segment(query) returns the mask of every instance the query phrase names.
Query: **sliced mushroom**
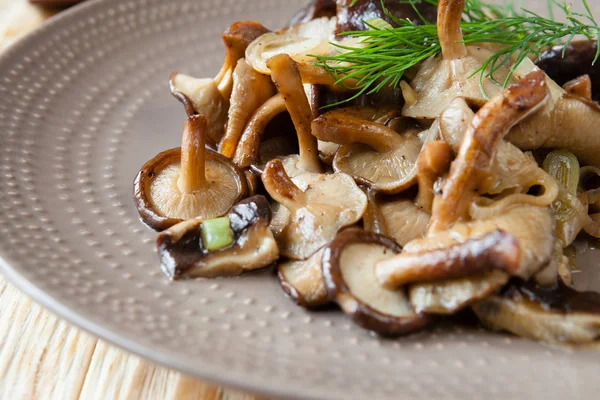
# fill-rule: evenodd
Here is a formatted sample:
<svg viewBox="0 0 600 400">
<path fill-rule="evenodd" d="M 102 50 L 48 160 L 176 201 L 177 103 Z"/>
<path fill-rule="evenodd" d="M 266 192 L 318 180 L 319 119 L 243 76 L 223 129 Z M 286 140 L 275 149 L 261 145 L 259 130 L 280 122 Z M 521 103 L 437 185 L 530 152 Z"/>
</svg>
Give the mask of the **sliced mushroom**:
<svg viewBox="0 0 600 400">
<path fill-rule="evenodd" d="M 331 18 L 336 16 L 336 0 L 314 0 L 308 5 L 304 8 L 297 12 L 292 18 L 288 24 L 289 28 L 295 25 L 309 22 L 315 19 L 324 17 Z"/>
<path fill-rule="evenodd" d="M 281 254 L 294 260 L 306 260 L 321 248 L 332 240 L 340 229 L 358 222 L 365 212 L 367 204 L 366 196 L 358 187 L 350 176 L 343 174 L 322 175 L 315 179 L 304 192 L 294 183 L 286 171 L 281 160 L 277 159 L 268 163 L 262 175 L 262 180 L 266 190 L 273 199 L 287 208 L 290 212 L 289 221 L 276 237 L 280 247 Z"/>
<path fill-rule="evenodd" d="M 473 309 L 481 321 L 490 328 L 496 330 L 506 330 L 519 336 L 555 344 L 563 343 L 574 344 L 584 344 L 598 341 L 600 337 L 600 293 L 592 292 L 579 292 L 562 285 L 557 288 L 540 288 L 530 284 L 513 285 L 502 295 L 492 296 L 473 305 Z"/>
<path fill-rule="evenodd" d="M 428 213 L 432 213 L 433 202 L 436 191 L 435 187 L 444 174 L 449 171 L 452 160 L 452 154 L 451 149 L 448 143 L 444 141 L 431 141 L 425 145 L 418 157 L 417 163 L 418 193 L 416 200 L 416 204 L 422 209 Z"/>
<path fill-rule="evenodd" d="M 183 103 L 188 116 L 199 114 L 209 118 L 209 131 L 208 135 L 214 144 L 217 144 L 223 135 L 226 121 L 233 81 L 233 71 L 239 59 L 243 58 L 246 47 L 256 38 L 264 33 L 268 32 L 267 28 L 256 22 L 250 21 L 240 21 L 231 25 L 223 35 L 223 39 L 226 49 L 226 57 L 220 72 L 215 78 L 209 78 L 201 79 L 178 73 L 172 73 L 170 81 L 171 94 Z"/>
<path fill-rule="evenodd" d="M 368 186 L 377 191 L 390 194 L 402 191 L 416 183 L 416 161 L 422 146 L 421 142 L 416 134 L 417 130 L 409 130 L 402 134 L 398 133 L 382 124 L 362 119 L 343 109 L 339 109 L 323 114 L 312 122 L 313 135 L 323 141 L 336 143 L 341 145 L 335 156 L 333 164 L 334 170 L 346 173 L 352 176 L 360 183 Z"/>
<path fill-rule="evenodd" d="M 523 150 L 533 150 L 542 148 L 555 149 L 565 149 L 570 151 L 579 159 L 582 164 L 600 165 L 600 137 L 597 133 L 597 128 L 600 124 L 600 106 L 593 101 L 579 96 L 574 96 L 562 91 L 562 94 L 542 110 L 514 127 L 507 136 L 507 140 Z"/>
<path fill-rule="evenodd" d="M 236 148 L 233 158 L 234 163 L 241 168 L 249 168 L 257 163 L 259 158 L 262 138 L 268 124 L 277 116 L 287 110 L 285 102 L 281 94 L 277 94 L 263 104 L 253 115 L 243 131 L 241 138 Z"/>
<path fill-rule="evenodd" d="M 157 247 L 163 270 L 172 279 L 205 277 L 209 278 L 238 275 L 245 272 L 267 267 L 276 261 L 279 256 L 277 245 L 269 228 L 269 224 L 271 217 L 271 210 L 267 200 L 264 196 L 257 196 L 247 199 L 235 205 L 227 215 L 226 221 L 229 225 L 232 243 L 216 250 L 209 249 L 203 238 L 203 231 L 205 222 L 195 219 L 182 222 L 159 234 L 157 241 Z"/>
<path fill-rule="evenodd" d="M 384 235 L 393 239 L 402 246 L 416 239 L 422 238 L 426 235 L 431 215 L 415 204 L 415 200 L 406 198 L 392 199 L 380 199 L 373 193 L 369 191 L 369 205 L 363 220 L 364 229 L 367 231 Z"/>
<path fill-rule="evenodd" d="M 330 298 L 335 300 L 346 314 L 350 316 L 358 325 L 384 336 L 396 336 L 409 334 L 423 329 L 431 323 L 431 317 L 415 313 L 402 290 L 389 290 L 381 287 L 377 281 L 374 267 L 376 263 L 401 252 L 400 246 L 390 239 L 383 236 L 356 229 L 349 229 L 340 233 L 325 251 L 323 258 L 323 273 Z"/>
<path fill-rule="evenodd" d="M 499 143 L 512 126 L 538 109 L 548 97 L 544 72 L 538 71 L 530 74 L 519 82 L 493 98 L 480 109 L 469 126 L 461 145 L 457 158 L 452 164 L 449 176 L 445 184 L 441 195 L 436 197 L 434 202 L 430 232 L 438 232 L 446 229 L 457 221 L 468 219 L 469 208 L 475 197 L 480 185 L 485 179 L 491 168 L 493 160 L 497 152 Z"/>
<path fill-rule="evenodd" d="M 516 238 L 521 250 L 517 268 L 511 268 L 512 274 L 526 280 L 546 265 L 551 259 L 556 238 L 554 233 L 556 223 L 548 207 L 539 207 L 519 204 L 505 208 L 496 209 L 495 213 L 481 219 L 465 223 L 456 223 L 449 230 L 438 232 L 426 238 L 412 241 L 404 247 L 404 252 L 423 254 L 428 251 L 447 250 L 470 239 L 479 238 L 497 230 L 505 231 Z M 431 283 L 419 283 L 411 285 L 409 292 L 411 302 L 416 310 L 433 313 L 451 314 L 479 299 L 484 298 L 506 283 L 509 275 L 497 270 L 472 277 Z"/>
<path fill-rule="evenodd" d="M 187 115 L 190 116 L 197 114 L 203 115 L 209 119 L 207 136 L 210 142 L 211 147 L 215 147 L 223 135 L 227 118 L 229 103 L 228 99 L 224 97 L 218 89 L 216 82 L 212 78 L 200 79 L 179 73 L 172 73 L 170 81 L 170 88 L 173 95 L 184 104 Z"/>
<path fill-rule="evenodd" d="M 559 44 L 543 52 L 538 60 L 536 60 L 536 65 L 546 72 L 547 75 L 558 84 L 561 85 L 587 74 L 591 78 L 593 97 L 596 101 L 600 100 L 600 63 L 593 63 L 597 52 L 597 41 L 583 40 L 573 40 L 565 48 L 565 44 Z"/>
<path fill-rule="evenodd" d="M 499 270 L 511 275 L 519 268 L 520 250 L 517 240 L 511 235 L 500 230 L 496 230 L 477 238 L 470 239 L 465 242 L 447 248 L 413 253 L 409 252 L 402 253 L 388 259 L 383 260 L 376 265 L 376 274 L 379 281 L 385 288 L 394 289 L 415 282 L 426 282 L 460 278 L 473 275 L 491 270 Z"/>
<path fill-rule="evenodd" d="M 525 196 L 535 197 L 532 195 L 525 195 L 533 186 L 543 185 L 542 197 L 537 199 L 537 205 L 546 205 L 556 199 L 558 187 L 555 182 L 538 164 L 534 158 L 528 155 L 512 144 L 503 139 L 498 142 L 495 156 L 491 162 L 489 173 L 477 181 L 477 195 L 494 195 L 506 192 L 514 193 L 518 190 Z M 474 113 L 463 98 L 456 98 L 440 116 L 439 123 L 441 136 L 451 147 L 455 154 L 459 153 L 463 140 L 475 117 Z"/>
<path fill-rule="evenodd" d="M 324 284 L 322 270 L 322 260 L 324 249 L 321 249 L 305 261 L 286 261 L 278 265 L 278 276 L 284 292 L 299 305 L 306 308 L 315 308 L 327 304 L 329 301 L 327 290 Z"/>
<path fill-rule="evenodd" d="M 308 63 L 314 60 L 313 55 L 319 55 L 328 53 L 331 47 L 330 42 L 334 37 L 333 33 L 335 28 L 336 19 L 323 17 L 311 21 L 306 23 L 300 24 L 275 32 L 266 33 L 259 37 L 249 45 L 246 51 L 246 59 L 251 66 L 257 71 L 267 75 L 271 73 L 270 69 L 267 64 L 268 60 L 276 55 L 287 54 L 295 61 L 301 63 Z"/>
<path fill-rule="evenodd" d="M 460 27 L 465 4 L 465 0 L 439 0 L 438 5 L 438 14 L 437 18 L 438 34 L 442 48 L 442 54 L 427 60 L 423 63 L 414 79 L 410 83 L 410 87 L 405 86 L 403 92 L 409 91 L 409 95 L 404 96 L 413 99 L 403 107 L 403 115 L 410 117 L 422 119 L 435 119 L 447 108 L 451 101 L 457 97 L 463 97 L 480 106 L 487 102 L 482 93 L 482 87 L 487 96 L 492 97 L 503 91 L 496 81 L 502 82 L 509 75 L 510 65 L 504 65 L 494 72 L 494 80 L 486 77 L 480 82 L 480 77 L 475 72 L 496 52 L 492 49 L 474 45 L 465 46 Z M 509 83 L 514 83 L 515 79 L 511 78 Z"/>
<path fill-rule="evenodd" d="M 233 205 L 245 197 L 247 190 L 246 177 L 231 161 L 219 154 L 204 147 L 208 121 L 206 117 L 195 115 L 188 118 L 184 126 L 182 147 L 165 151 L 146 163 L 141 169 L 134 182 L 134 198 L 140 215 L 144 223 L 156 230 L 164 230 L 184 220 L 196 218 L 201 220 L 225 215 Z"/>
<path fill-rule="evenodd" d="M 287 54 L 281 54 L 269 59 L 268 64 L 272 74 L 272 79 L 283 98 L 287 109 L 291 117 L 297 132 L 299 148 L 300 152 L 299 167 L 307 171 L 318 173 L 322 171 L 322 169 L 318 155 L 318 147 L 317 140 L 311 133 L 312 112 L 306 96 L 296 64 Z"/>
<path fill-rule="evenodd" d="M 563 89 L 570 95 L 577 96 L 590 100 L 592 99 L 592 82 L 590 76 L 586 74 L 567 82 L 563 85 Z"/>
<path fill-rule="evenodd" d="M 227 128 L 219 146 L 219 152 L 228 158 L 232 158 L 244 129 L 252 115 L 268 100 L 275 94 L 275 89 L 268 76 L 259 73 L 250 67 L 244 59 L 240 59 L 237 64 L 233 72 L 233 89 L 230 100 L 230 105 L 228 113 Z"/>
</svg>

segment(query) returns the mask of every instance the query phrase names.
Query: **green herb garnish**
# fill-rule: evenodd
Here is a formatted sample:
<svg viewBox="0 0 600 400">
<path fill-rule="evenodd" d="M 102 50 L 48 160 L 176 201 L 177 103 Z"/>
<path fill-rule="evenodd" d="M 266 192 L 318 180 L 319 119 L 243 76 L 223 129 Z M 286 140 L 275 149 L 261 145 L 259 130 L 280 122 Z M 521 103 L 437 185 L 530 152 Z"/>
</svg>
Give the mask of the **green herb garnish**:
<svg viewBox="0 0 600 400">
<path fill-rule="evenodd" d="M 201 226 L 201 237 L 204 248 L 208 251 L 215 251 L 226 247 L 232 244 L 234 239 L 230 224 L 230 219 L 226 217 L 210 219 L 203 222 Z"/>
<path fill-rule="evenodd" d="M 521 8 L 517 10 L 511 3 L 503 6 L 485 3 L 481 0 L 467 0 L 461 24 L 464 44 L 491 43 L 498 45 L 499 50 L 484 63 L 473 75 L 480 74 L 480 83 L 486 77 L 505 87 L 518 66 L 526 57 L 539 56 L 544 49 L 563 40 L 565 47 L 577 36 L 583 36 L 590 40 L 600 38 L 600 27 L 593 16 L 587 0 L 581 0 L 585 9 L 584 13 L 573 12 L 567 3 L 560 4 L 554 0 L 548 0 L 550 11 L 556 6 L 564 13 L 566 22 L 555 21 L 552 16 L 547 18 Z M 336 80 L 336 84 L 357 90 L 356 94 L 346 101 L 350 101 L 362 95 L 375 93 L 386 87 L 397 87 L 407 70 L 440 53 L 442 49 L 437 35 L 437 25 L 431 23 L 422 18 L 422 24 L 418 25 L 406 20 L 396 18 L 389 12 L 381 0 L 384 12 L 397 26 L 392 28 L 364 21 L 369 28 L 365 31 L 344 32 L 345 36 L 361 38 L 361 47 L 349 47 L 333 43 L 341 52 L 332 56 L 317 56 L 316 65 L 326 69 Z M 509 74 L 503 82 L 497 82 L 493 75 L 503 66 L 513 61 Z M 416 6 L 421 0 L 407 0 L 418 13 Z M 437 0 L 422 0 L 432 4 L 437 5 Z M 594 64 L 600 56 L 600 45 L 594 61 Z M 345 85 L 346 80 L 352 80 L 353 85 Z"/>
</svg>

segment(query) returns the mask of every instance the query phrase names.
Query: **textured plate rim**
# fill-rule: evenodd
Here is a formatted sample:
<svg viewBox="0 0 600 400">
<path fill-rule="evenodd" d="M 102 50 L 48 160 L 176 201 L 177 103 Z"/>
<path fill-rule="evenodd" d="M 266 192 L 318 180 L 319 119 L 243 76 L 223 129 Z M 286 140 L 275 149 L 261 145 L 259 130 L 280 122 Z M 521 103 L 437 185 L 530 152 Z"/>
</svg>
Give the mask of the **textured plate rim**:
<svg viewBox="0 0 600 400">
<path fill-rule="evenodd" d="M 257 394 L 293 399 L 319 398 L 312 396 L 306 397 L 296 393 L 290 393 L 279 386 L 270 384 L 267 380 L 259 384 L 249 380 L 244 376 L 217 366 L 190 367 L 176 357 L 172 357 L 167 353 L 155 350 L 140 344 L 115 331 L 102 327 L 101 322 L 92 317 L 84 316 L 74 311 L 67 305 L 57 300 L 19 272 L 19 262 L 8 257 L 4 248 L 0 246 L 0 273 L 23 293 L 43 307 L 88 333 L 111 344 L 152 362 L 214 384 L 237 388 Z M 101 7 L 110 0 L 89 0 L 63 11 L 52 17 L 39 27 L 18 40 L 3 52 L 0 56 L 0 68 L 11 64 L 14 57 L 19 53 L 35 47 L 35 41 L 45 35 L 60 30 L 66 21 L 75 18 L 88 12 L 95 8 Z"/>
</svg>

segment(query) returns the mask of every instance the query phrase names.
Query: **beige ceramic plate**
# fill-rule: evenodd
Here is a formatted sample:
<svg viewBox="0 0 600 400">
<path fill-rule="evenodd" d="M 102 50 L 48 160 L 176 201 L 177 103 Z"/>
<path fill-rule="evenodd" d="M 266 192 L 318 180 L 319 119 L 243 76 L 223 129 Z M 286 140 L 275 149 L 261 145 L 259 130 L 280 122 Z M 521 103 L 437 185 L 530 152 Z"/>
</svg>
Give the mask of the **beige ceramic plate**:
<svg viewBox="0 0 600 400">
<path fill-rule="evenodd" d="M 152 246 L 156 235 L 140 224 L 131 197 L 132 180 L 140 165 L 160 151 L 178 145 L 185 112 L 169 94 L 167 80 L 173 70 L 204 76 L 216 74 L 224 53 L 219 36 L 229 23 L 241 19 L 255 19 L 276 28 L 291 15 L 299 2 L 289 0 L 109 0 L 89 2 L 64 14 L 10 50 L 0 61 L 0 262 L 4 274 L 36 300 L 80 326 L 116 344 L 155 361 L 210 380 L 278 396 L 305 398 L 433 399 L 512 398 L 540 399 L 597 397 L 600 357 L 595 353 L 551 348 L 504 335 L 452 328 L 398 340 L 378 340 L 355 326 L 338 312 L 309 313 L 295 306 L 281 291 L 275 278 L 267 273 L 236 279 L 172 283 L 162 275 Z"/>
</svg>

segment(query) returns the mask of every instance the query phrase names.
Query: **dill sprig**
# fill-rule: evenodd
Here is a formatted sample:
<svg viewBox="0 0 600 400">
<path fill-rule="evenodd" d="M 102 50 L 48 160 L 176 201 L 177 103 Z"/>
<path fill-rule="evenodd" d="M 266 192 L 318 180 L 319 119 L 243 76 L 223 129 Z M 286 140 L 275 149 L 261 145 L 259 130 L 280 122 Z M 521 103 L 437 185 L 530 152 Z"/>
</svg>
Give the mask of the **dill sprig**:
<svg viewBox="0 0 600 400">
<path fill-rule="evenodd" d="M 568 3 L 560 4 L 554 0 L 549 0 L 549 9 L 556 5 L 564 14 L 565 22 L 556 21 L 553 17 L 547 18 L 525 9 L 517 9 L 510 3 L 504 6 L 485 3 L 483 0 L 467 0 L 461 24 L 464 44 L 491 43 L 498 45 L 498 51 L 487 60 L 473 75 L 479 74 L 481 84 L 484 78 L 490 78 L 499 85 L 506 86 L 518 66 L 526 57 L 539 56 L 544 49 L 563 40 L 565 47 L 577 36 L 583 36 L 591 40 L 600 38 L 600 28 L 592 13 L 587 0 L 581 0 L 586 12 L 580 13 L 572 11 Z M 333 43 L 339 50 L 338 54 L 330 56 L 318 56 L 315 64 L 326 69 L 336 80 L 337 84 L 357 90 L 356 94 L 346 101 L 352 100 L 362 95 L 375 93 L 388 86 L 397 87 L 407 70 L 440 53 L 441 49 L 436 26 L 422 18 L 421 24 L 415 24 L 410 21 L 396 18 L 385 7 L 382 0 L 383 11 L 397 26 L 392 28 L 364 21 L 369 29 L 365 31 L 344 32 L 346 36 L 360 38 L 360 47 L 350 47 Z M 512 65 L 509 74 L 504 81 L 499 82 L 494 79 L 494 73 L 512 61 Z M 421 0 L 407 0 L 418 13 L 416 5 Z M 600 57 L 600 45 L 594 61 Z M 437 0 L 423 0 L 436 5 Z M 351 80 L 353 85 L 347 85 Z"/>
</svg>

